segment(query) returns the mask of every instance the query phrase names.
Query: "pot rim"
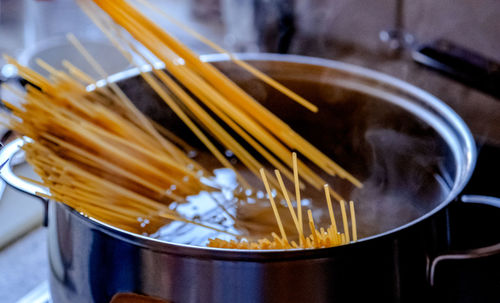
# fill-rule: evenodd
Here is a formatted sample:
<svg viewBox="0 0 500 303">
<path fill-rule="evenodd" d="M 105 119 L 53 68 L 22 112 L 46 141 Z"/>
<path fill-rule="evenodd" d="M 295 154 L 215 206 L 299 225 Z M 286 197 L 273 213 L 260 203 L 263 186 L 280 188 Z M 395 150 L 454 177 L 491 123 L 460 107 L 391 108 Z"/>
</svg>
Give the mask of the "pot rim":
<svg viewBox="0 0 500 303">
<path fill-rule="evenodd" d="M 309 250 L 300 249 L 260 250 L 249 250 L 214 248 L 174 243 L 129 232 L 94 219 L 87 217 L 68 206 L 64 205 L 69 211 L 80 217 L 95 228 L 101 228 L 103 232 L 131 243 L 151 249 L 156 249 L 162 251 L 171 248 L 170 252 L 175 254 L 205 256 L 217 259 L 258 259 L 267 260 L 271 257 L 283 259 L 300 259 L 312 256 L 326 256 L 334 249 L 339 250 L 354 246 L 368 241 L 387 237 L 425 220 L 447 206 L 463 189 L 469 180 L 475 167 L 476 157 L 476 148 L 472 134 L 462 118 L 447 105 L 431 94 L 411 84 L 386 74 L 355 65 L 327 59 L 306 56 L 268 53 L 246 53 L 244 54 L 234 54 L 238 59 L 246 61 L 263 61 L 288 62 L 326 67 L 346 72 L 359 77 L 376 81 L 398 89 L 423 101 L 427 107 L 446 119 L 463 141 L 465 164 L 445 199 L 435 208 L 416 219 L 387 231 L 361 239 L 348 245 Z M 133 68 L 109 76 L 105 79 L 97 81 L 95 85 L 88 85 L 87 90 L 94 90 L 96 86 L 100 87 L 104 86 L 109 82 L 115 82 L 139 75 L 139 68 Z M 231 58 L 226 54 L 209 54 L 199 56 L 203 61 L 212 63 L 217 62 L 227 61 Z M 157 69 L 165 67 L 162 62 L 156 62 L 153 67 Z M 143 72 L 151 71 L 152 66 L 146 65 L 141 67 Z"/>
</svg>

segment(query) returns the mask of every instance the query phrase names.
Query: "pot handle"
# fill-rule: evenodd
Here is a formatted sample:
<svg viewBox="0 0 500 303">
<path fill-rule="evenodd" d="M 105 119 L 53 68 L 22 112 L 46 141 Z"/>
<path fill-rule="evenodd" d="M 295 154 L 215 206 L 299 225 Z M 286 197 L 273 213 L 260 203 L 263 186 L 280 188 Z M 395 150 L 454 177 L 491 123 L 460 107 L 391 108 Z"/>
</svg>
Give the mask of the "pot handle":
<svg viewBox="0 0 500 303">
<path fill-rule="evenodd" d="M 41 193 L 47 195 L 51 195 L 48 189 L 39 185 L 23 180 L 14 173 L 13 168 L 13 163 L 21 151 L 23 145 L 31 139 L 27 138 L 18 138 L 9 143 L 2 148 L 0 152 L 0 178 L 7 184 L 15 189 L 33 196 L 39 198 L 44 205 L 45 210 L 44 219 L 44 226 L 47 226 L 48 203 L 48 199 L 39 196 L 37 193 Z"/>
<path fill-rule="evenodd" d="M 479 258 L 486 257 L 500 253 L 500 242 L 492 245 L 484 247 L 460 251 L 452 253 L 440 255 L 434 258 L 430 264 L 429 271 L 429 282 L 432 287 L 435 283 L 435 278 L 436 270 L 437 266 L 443 262 L 450 260 L 466 260 Z M 486 205 L 496 207 L 500 209 L 500 198 L 478 195 L 464 195 L 459 199 L 463 203 L 469 203 L 473 204 Z"/>
</svg>

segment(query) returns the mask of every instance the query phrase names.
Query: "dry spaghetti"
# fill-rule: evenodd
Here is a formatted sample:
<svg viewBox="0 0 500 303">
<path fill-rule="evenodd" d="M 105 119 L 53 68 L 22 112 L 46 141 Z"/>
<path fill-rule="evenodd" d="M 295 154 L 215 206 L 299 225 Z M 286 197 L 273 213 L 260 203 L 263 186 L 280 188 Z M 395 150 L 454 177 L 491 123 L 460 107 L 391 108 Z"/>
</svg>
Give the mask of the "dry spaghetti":
<svg viewBox="0 0 500 303">
<path fill-rule="evenodd" d="M 142 73 L 145 78 L 170 106 L 175 102 L 184 106 L 185 112 L 197 119 L 201 127 L 210 133 L 216 140 L 234 153 L 254 174 L 258 176 L 258 168 L 263 166 L 237 142 L 231 139 L 227 132 L 217 127 L 218 124 L 206 116 L 207 111 L 201 110 L 198 101 L 238 134 L 245 141 L 274 166 L 279 168 L 287 178 L 292 179 L 291 173 L 285 167 L 291 149 L 295 149 L 328 173 L 348 180 L 357 186 L 362 187 L 360 182 L 295 132 L 287 125 L 230 80 L 213 66 L 200 60 L 194 53 L 143 15 L 125 0 L 103 1 L 95 0 L 95 2 L 107 15 L 86 1 L 79 1 L 84 10 L 103 31 L 114 45 L 123 52 L 126 58 L 131 60 L 135 57 L 146 58 L 134 46 L 130 37 L 121 33 L 124 28 L 128 33 L 162 61 L 170 75 L 167 75 L 161 71 L 152 71 L 157 79 L 148 74 Z M 277 83 L 248 65 L 242 63 L 234 57 L 230 57 L 241 66 L 261 79 L 296 100 L 303 99 Z M 304 180 L 319 189 L 326 182 L 300 161 L 298 163 Z M 177 81 L 198 100 L 185 95 L 176 84 Z M 332 190 L 331 195 L 339 201 L 343 198 Z M 268 174 L 271 183 L 276 186 L 276 180 Z M 174 96 L 171 100 L 167 97 L 167 93 Z M 221 156 L 212 151 L 219 160 Z M 177 80 L 172 81 L 170 74 Z M 113 21 L 121 27 L 116 26 Z"/>
<path fill-rule="evenodd" d="M 149 222 L 152 230 L 171 219 L 204 226 L 219 231 L 223 230 L 182 217 L 167 206 L 173 201 L 183 202 L 188 196 L 213 189 L 201 181 L 201 177 L 210 177 L 210 173 L 200 164 L 186 155 L 189 145 L 151 121 L 140 112 L 124 92 L 114 82 L 88 93 L 86 86 L 96 81 L 69 62 L 62 62 L 67 71 L 58 70 L 39 59 L 38 64 L 50 73 L 49 79 L 21 65 L 11 58 L 7 58 L 32 85 L 24 93 L 11 88 L 23 101 L 20 105 L 4 102 L 12 112 L 9 126 L 21 134 L 32 139 L 24 145 L 28 161 L 43 180 L 42 184 L 50 189 L 51 197 L 100 220 L 128 230 L 139 232 L 137 217 Z M 93 0 L 95 5 L 88 1 L 78 0 L 79 4 L 123 55 L 134 65 L 140 65 L 135 58 L 142 58 L 142 62 L 152 64 L 136 46 L 138 41 L 165 64 L 166 71 L 153 69 L 150 73 L 138 68 L 142 77 L 177 116 L 195 135 L 222 165 L 235 171 L 240 184 L 245 188 L 250 188 L 249 183 L 224 155 L 217 144 L 231 151 L 254 175 L 262 177 L 271 200 L 270 187 L 281 188 L 279 195 L 285 199 L 299 234 L 299 244 L 289 243 L 276 210 L 279 205 L 271 204 L 279 222 L 281 236 L 275 235 L 269 246 L 308 248 L 349 242 L 344 199 L 333 190 L 325 190 L 330 205 L 330 195 L 341 203 L 344 233 L 340 235 L 332 222 L 331 228 L 316 230 L 312 216 L 308 214 L 311 236 L 304 236 L 300 196 L 299 169 L 302 180 L 319 189 L 326 183 L 317 173 L 295 157 L 292 166 L 287 160 L 292 150 L 296 150 L 326 173 L 338 176 L 359 187 L 363 186 L 358 180 L 303 138 L 213 66 L 200 60 L 192 51 L 149 20 L 125 0 Z M 251 66 L 230 55 L 235 63 L 274 88 L 313 111 L 318 109 L 311 103 Z M 67 35 L 70 41 L 102 78 L 109 76 L 73 35 Z M 295 184 L 298 213 L 294 212 L 289 193 L 284 185 L 281 174 Z M 354 209 L 351 203 L 352 235 L 356 235 L 355 228 Z M 274 176 L 264 168 L 268 163 L 277 168 Z M 227 52 L 208 40 L 200 39 L 220 52 Z M 183 27 L 199 39 L 199 35 Z"/>
</svg>

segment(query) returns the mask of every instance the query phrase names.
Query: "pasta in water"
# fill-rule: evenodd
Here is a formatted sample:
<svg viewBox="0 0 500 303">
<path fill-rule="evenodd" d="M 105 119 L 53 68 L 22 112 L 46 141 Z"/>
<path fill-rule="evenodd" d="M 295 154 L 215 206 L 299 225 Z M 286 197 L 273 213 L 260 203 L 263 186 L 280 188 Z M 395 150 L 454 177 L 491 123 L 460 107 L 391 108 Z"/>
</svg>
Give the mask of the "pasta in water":
<svg viewBox="0 0 500 303">
<path fill-rule="evenodd" d="M 346 212 L 345 207 L 345 201 L 340 201 L 343 223 L 344 233 L 338 231 L 329 192 L 329 185 L 324 185 L 325 194 L 331 223 L 326 229 L 323 228 L 317 229 L 310 208 L 307 212 L 310 235 L 306 237 L 304 233 L 301 216 L 299 222 L 298 216 L 301 212 L 299 200 L 297 200 L 297 214 L 295 211 L 289 198 L 278 169 L 275 172 L 277 177 L 287 204 L 295 225 L 298 236 L 298 243 L 295 241 L 289 241 L 283 227 L 280 216 L 278 212 L 266 177 L 262 168 L 261 171 L 261 176 L 267 192 L 271 206 L 272 206 L 280 232 L 280 237 L 275 233 L 271 234 L 272 240 L 265 238 L 254 241 L 250 241 L 243 239 L 238 241 L 232 240 L 227 241 L 219 238 L 209 239 L 208 246 L 218 248 L 245 249 L 280 249 L 301 248 L 305 249 L 316 248 L 326 248 L 346 244 L 351 242 L 350 232 L 349 232 Z M 353 201 L 349 201 L 350 209 L 352 233 L 352 241 L 357 241 L 357 232 L 354 205 Z M 294 176 L 298 175 L 296 162 L 298 161 L 295 152 L 293 158 Z M 299 188 L 298 180 L 296 180 L 295 187 Z"/>
</svg>

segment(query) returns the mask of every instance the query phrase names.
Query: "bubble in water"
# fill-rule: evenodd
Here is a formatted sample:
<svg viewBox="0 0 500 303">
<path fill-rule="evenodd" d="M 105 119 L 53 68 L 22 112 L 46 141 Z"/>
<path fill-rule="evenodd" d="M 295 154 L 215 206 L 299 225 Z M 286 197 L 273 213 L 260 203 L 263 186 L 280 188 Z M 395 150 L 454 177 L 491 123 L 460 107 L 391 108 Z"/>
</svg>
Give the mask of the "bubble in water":
<svg viewBox="0 0 500 303">
<path fill-rule="evenodd" d="M 246 195 L 249 196 L 252 194 L 252 190 L 250 189 L 246 189 L 245 192 Z"/>
<path fill-rule="evenodd" d="M 256 195 L 258 197 L 256 198 L 262 199 L 266 196 L 265 195 L 262 191 L 258 191 Z"/>
<path fill-rule="evenodd" d="M 190 158 L 193 158 L 197 156 L 197 152 L 193 150 L 191 150 L 187 152 L 187 156 Z M 191 163 L 190 165 L 192 165 Z"/>
<path fill-rule="evenodd" d="M 226 150 L 225 153 L 226 157 L 230 157 L 234 156 L 234 153 L 232 151 L 228 150 Z"/>
<path fill-rule="evenodd" d="M 173 184 L 170 186 L 170 190 L 174 191 L 175 189 L 176 191 L 176 186 L 177 185 Z"/>
<path fill-rule="evenodd" d="M 302 199 L 301 201 L 301 205 L 304 206 L 310 206 L 311 204 L 311 200 L 309 199 Z"/>
<path fill-rule="evenodd" d="M 142 222 L 143 220 L 143 218 L 142 217 L 138 217 L 137 220 L 138 222 Z"/>
<path fill-rule="evenodd" d="M 174 62 L 175 65 L 183 65 L 185 64 L 185 60 L 182 58 L 177 58 Z"/>
<path fill-rule="evenodd" d="M 147 219 L 145 219 L 144 222 L 144 224 L 148 224 L 151 222 Z"/>
<path fill-rule="evenodd" d="M 166 194 L 169 195 L 173 194 L 172 193 L 172 190 L 168 189 L 167 191 L 166 189 Z"/>
<path fill-rule="evenodd" d="M 203 171 L 202 170 L 198 170 L 196 174 L 197 174 L 198 178 L 199 177 L 203 176 Z"/>
<path fill-rule="evenodd" d="M 185 167 L 189 170 L 193 170 L 194 169 L 194 165 L 190 163 L 191 164 L 189 164 Z"/>
</svg>

